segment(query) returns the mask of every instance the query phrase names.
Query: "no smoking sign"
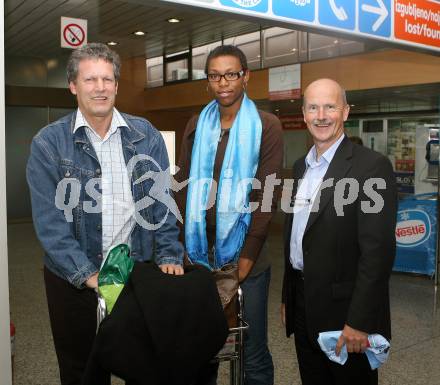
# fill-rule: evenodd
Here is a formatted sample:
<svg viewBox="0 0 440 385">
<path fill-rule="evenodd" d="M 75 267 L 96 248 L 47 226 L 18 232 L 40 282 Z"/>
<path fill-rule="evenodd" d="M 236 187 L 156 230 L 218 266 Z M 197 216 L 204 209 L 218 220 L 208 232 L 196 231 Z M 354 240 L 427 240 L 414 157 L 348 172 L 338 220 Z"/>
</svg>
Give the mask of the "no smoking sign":
<svg viewBox="0 0 440 385">
<path fill-rule="evenodd" d="M 87 20 L 83 19 L 69 18 L 65 17 L 61 17 L 61 47 L 73 49 L 81 47 L 87 43 Z"/>
</svg>

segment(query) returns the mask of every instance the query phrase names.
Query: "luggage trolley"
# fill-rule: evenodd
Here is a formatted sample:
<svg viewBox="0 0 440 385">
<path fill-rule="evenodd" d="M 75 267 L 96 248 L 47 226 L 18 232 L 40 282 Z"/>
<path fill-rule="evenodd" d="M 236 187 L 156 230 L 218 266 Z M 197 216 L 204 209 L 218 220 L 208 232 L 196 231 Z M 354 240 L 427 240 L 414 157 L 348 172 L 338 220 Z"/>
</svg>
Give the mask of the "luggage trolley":
<svg viewBox="0 0 440 385">
<path fill-rule="evenodd" d="M 238 307 L 238 325 L 229 329 L 229 334 L 225 344 L 223 347 L 213 360 L 215 362 L 230 362 L 230 385 L 242 385 L 244 382 L 244 363 L 243 359 L 244 343 L 244 332 L 249 326 L 243 318 L 243 294 L 241 289 L 239 286 L 237 295 Z"/>
<path fill-rule="evenodd" d="M 244 353 L 244 332 L 249 326 L 243 318 L 243 295 L 242 290 L 239 286 L 237 294 L 238 308 L 237 321 L 237 326 L 229 329 L 229 333 L 225 344 L 218 354 L 214 357 L 213 362 L 230 362 L 230 385 L 242 385 L 244 382 L 244 364 L 243 359 Z M 99 304 L 97 312 L 97 332 L 100 324 L 106 315 L 106 307 L 104 299 L 98 294 L 98 302 Z"/>
</svg>

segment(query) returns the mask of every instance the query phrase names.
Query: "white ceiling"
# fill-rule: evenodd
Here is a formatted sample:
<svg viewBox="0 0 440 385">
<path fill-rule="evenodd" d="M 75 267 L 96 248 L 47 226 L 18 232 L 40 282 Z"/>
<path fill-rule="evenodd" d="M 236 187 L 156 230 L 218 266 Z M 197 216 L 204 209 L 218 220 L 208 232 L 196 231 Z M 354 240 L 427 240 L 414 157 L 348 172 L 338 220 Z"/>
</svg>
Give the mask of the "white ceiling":
<svg viewBox="0 0 440 385">
<path fill-rule="evenodd" d="M 115 48 L 122 57 L 144 56 L 151 57 L 160 55 L 164 52 L 174 52 L 188 48 L 189 45 L 198 46 L 230 37 L 258 30 L 261 25 L 245 21 L 232 19 L 218 14 L 196 12 L 180 8 L 158 6 L 158 2 L 146 0 L 141 3 L 119 0 L 5 0 L 5 55 L 30 56 L 44 58 L 57 56 L 65 51 L 60 46 L 60 16 L 88 19 L 88 41 L 97 41 L 101 42 L 116 41 L 120 44 Z M 183 20 L 180 24 L 171 24 L 166 21 L 169 17 L 177 17 Z M 138 37 L 132 34 L 137 30 L 144 30 L 147 35 Z"/>
</svg>

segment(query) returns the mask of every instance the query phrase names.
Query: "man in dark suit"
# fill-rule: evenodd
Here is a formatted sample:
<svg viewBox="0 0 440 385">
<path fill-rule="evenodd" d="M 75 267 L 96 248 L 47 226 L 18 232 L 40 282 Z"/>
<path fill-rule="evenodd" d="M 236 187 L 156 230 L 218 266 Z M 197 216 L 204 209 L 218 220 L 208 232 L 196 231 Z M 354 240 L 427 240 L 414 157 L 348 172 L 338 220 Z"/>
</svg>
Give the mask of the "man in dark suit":
<svg viewBox="0 0 440 385">
<path fill-rule="evenodd" d="M 378 383 L 377 370 L 371 370 L 366 355 L 361 353 L 368 347 L 368 334 L 378 333 L 390 340 L 391 334 L 388 284 L 395 253 L 395 227 L 397 204 L 396 184 L 391 164 L 383 155 L 353 143 L 344 135 L 344 122 L 348 118 L 349 110 L 344 91 L 338 83 L 329 79 L 319 79 L 308 86 L 304 94 L 303 115 L 314 143 L 307 156 L 299 159 L 294 166 L 293 213 L 287 215 L 285 230 L 285 269 L 281 312 L 287 335 L 294 334 L 301 379 L 304 385 L 370 385 Z M 344 345 L 349 353 L 347 362 L 343 365 L 330 361 L 320 348 L 316 340 L 320 332 L 342 330 L 336 349 L 338 355 Z"/>
</svg>

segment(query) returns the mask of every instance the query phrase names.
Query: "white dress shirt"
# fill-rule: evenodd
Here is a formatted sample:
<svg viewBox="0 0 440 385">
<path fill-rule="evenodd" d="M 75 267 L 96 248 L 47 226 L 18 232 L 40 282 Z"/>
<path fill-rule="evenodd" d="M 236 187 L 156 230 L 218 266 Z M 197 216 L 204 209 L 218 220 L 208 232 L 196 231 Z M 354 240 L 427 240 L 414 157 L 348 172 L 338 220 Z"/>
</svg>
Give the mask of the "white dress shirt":
<svg viewBox="0 0 440 385">
<path fill-rule="evenodd" d="M 124 243 L 130 245 L 130 239 L 131 233 L 135 225 L 135 207 L 132 195 L 130 179 L 128 173 L 123 153 L 120 129 L 128 128 L 128 125 L 119 112 L 114 108 L 110 127 L 105 137 L 101 138 L 93 129 L 87 121 L 79 109 L 78 109 L 75 123 L 74 132 L 80 127 L 84 126 L 88 137 L 92 144 L 97 156 L 101 167 L 102 209 L 102 253 L 104 261 L 111 248 L 119 244 Z"/>
<path fill-rule="evenodd" d="M 339 139 L 321 155 L 317 161 L 317 154 L 315 145 L 312 147 L 305 158 L 306 170 L 297 190 L 294 206 L 293 210 L 294 214 L 291 233 L 290 246 L 290 261 L 294 269 L 302 271 L 304 266 L 303 257 L 302 241 L 312 207 L 324 177 L 333 158 L 336 151 L 345 136 L 343 134 Z"/>
</svg>

